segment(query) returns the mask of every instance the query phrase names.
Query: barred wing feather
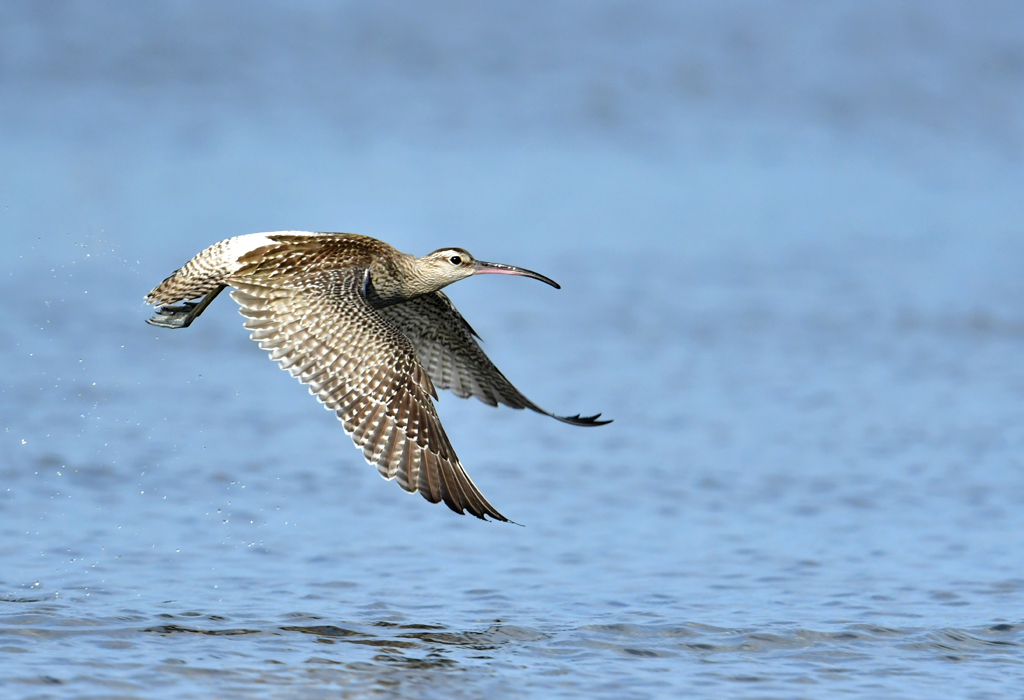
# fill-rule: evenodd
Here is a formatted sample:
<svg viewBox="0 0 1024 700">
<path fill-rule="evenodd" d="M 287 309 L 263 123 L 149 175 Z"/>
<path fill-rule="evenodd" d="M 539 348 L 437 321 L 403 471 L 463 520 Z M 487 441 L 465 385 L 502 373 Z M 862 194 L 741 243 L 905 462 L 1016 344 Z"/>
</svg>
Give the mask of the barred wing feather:
<svg viewBox="0 0 1024 700">
<path fill-rule="evenodd" d="M 368 462 L 375 465 L 385 479 L 395 479 L 405 491 L 416 491 L 433 504 L 443 500 L 456 513 L 468 512 L 482 519 L 507 520 L 487 501 L 466 474 L 438 418 L 431 396 L 436 396 L 430 379 L 419 362 L 412 342 L 385 317 L 371 307 L 363 293 L 366 269 L 349 268 L 288 275 L 240 274 L 229 282 L 238 289 L 232 292 L 254 340 L 283 368 L 309 387 L 311 393 L 336 414 Z"/>
<path fill-rule="evenodd" d="M 437 387 L 450 390 L 461 398 L 474 396 L 488 405 L 496 406 L 500 403 L 516 409 L 526 408 L 571 424 L 585 426 L 601 425 L 610 422 L 598 420 L 601 416 L 558 416 L 539 407 L 518 391 L 490 360 L 475 339 L 476 334 L 446 295 L 440 291 L 416 297 L 407 301 L 380 309 L 380 313 L 411 341 L 421 364 Z"/>
</svg>

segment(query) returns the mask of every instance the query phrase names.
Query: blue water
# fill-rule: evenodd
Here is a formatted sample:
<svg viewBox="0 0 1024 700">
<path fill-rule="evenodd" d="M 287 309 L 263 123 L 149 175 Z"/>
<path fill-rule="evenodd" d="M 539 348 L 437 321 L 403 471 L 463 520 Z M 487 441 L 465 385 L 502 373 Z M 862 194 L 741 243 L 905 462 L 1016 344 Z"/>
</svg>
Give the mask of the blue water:
<svg viewBox="0 0 1024 700">
<path fill-rule="evenodd" d="M 9 698 L 475 697 L 1016 698 L 1024 685 L 1024 239 L 1024 17 L 1018 3 L 481 3 L 414 6 L 384 3 L 219 4 L 21 3 L 0 6 L 0 319 L 0 691 Z M 147 327 L 142 295 L 204 246 L 232 235 L 278 229 L 360 231 L 419 255 L 449 244 L 554 277 L 563 290 L 506 276 L 465 280 L 449 291 L 497 364 L 524 393 L 552 412 L 604 412 L 615 423 L 591 430 L 443 395 L 438 410 L 468 472 L 492 503 L 524 528 L 460 517 L 378 478 L 332 417 L 249 340 L 230 298 L 221 298 L 187 331 Z"/>
</svg>

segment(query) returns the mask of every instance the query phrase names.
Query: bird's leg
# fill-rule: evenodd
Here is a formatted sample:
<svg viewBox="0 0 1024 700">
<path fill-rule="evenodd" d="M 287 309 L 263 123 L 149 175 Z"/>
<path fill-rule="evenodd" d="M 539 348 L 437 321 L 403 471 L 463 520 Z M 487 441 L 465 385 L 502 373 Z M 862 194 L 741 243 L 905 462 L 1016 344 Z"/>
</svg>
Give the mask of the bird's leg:
<svg viewBox="0 0 1024 700">
<path fill-rule="evenodd" d="M 224 289 L 227 285 L 220 285 L 204 296 L 200 302 L 185 302 L 178 306 L 164 306 L 156 309 L 157 315 L 147 320 L 148 324 L 168 328 L 186 328 L 195 320 Z"/>
</svg>

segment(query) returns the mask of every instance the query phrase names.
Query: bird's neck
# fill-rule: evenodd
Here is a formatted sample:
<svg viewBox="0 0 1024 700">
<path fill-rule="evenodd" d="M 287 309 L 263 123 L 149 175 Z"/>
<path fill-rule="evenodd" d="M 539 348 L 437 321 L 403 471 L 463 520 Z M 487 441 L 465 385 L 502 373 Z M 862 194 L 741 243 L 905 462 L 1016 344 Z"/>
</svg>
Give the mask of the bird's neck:
<svg viewBox="0 0 1024 700">
<path fill-rule="evenodd" d="M 444 286 L 422 272 L 418 263 L 419 259 L 410 255 L 403 254 L 397 257 L 371 265 L 370 272 L 372 290 L 368 290 L 367 295 L 375 305 L 385 306 L 402 302 L 421 295 L 437 291 Z"/>
</svg>

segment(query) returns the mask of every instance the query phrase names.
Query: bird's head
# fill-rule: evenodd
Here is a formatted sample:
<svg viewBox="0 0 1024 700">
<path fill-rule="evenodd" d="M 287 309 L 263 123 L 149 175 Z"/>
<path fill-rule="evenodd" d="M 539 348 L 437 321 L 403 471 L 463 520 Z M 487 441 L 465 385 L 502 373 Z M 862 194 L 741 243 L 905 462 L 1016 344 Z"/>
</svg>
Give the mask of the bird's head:
<svg viewBox="0 0 1024 700">
<path fill-rule="evenodd" d="M 476 260 L 468 251 L 460 248 L 442 248 L 416 260 L 416 275 L 419 283 L 427 287 L 422 293 L 439 290 L 452 283 L 471 276 L 481 274 L 506 274 L 530 277 L 541 281 L 560 289 L 556 282 L 536 272 L 513 266 Z"/>
</svg>

